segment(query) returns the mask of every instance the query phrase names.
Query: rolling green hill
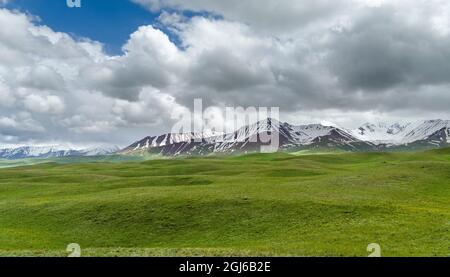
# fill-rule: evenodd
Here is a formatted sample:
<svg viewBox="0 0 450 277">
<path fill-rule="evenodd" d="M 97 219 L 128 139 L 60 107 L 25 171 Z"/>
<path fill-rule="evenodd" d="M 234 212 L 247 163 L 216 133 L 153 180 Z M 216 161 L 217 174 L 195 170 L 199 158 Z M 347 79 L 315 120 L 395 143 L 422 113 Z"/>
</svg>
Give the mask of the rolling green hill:
<svg viewBox="0 0 450 277">
<path fill-rule="evenodd" d="M 450 256 L 450 151 L 445 149 L 419 153 L 324 153 L 320 155 L 263 154 L 229 157 L 212 157 L 159 160 L 98 160 L 54 161 L 29 166 L 0 169 L 0 256 L 65 256 L 68 243 L 80 243 L 83 256 L 346 256 L 367 256 L 366 246 L 370 243 L 381 244 L 382 256 Z"/>
</svg>

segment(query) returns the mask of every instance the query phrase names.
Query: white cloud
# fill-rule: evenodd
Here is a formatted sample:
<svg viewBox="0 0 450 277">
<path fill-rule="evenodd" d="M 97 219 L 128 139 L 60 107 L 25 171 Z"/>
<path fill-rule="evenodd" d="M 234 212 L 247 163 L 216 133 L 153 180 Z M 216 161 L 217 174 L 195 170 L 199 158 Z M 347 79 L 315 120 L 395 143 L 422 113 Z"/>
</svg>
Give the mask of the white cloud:
<svg viewBox="0 0 450 277">
<path fill-rule="evenodd" d="M 41 95 L 31 94 L 26 96 L 24 100 L 24 104 L 26 108 L 33 112 L 40 113 L 56 114 L 60 114 L 64 111 L 65 105 L 63 101 L 58 96 L 50 95 L 43 96 Z"/>
<path fill-rule="evenodd" d="M 244 1 L 238 0 L 229 0 L 225 1 L 211 0 L 192 0 L 188 1 L 178 0 L 131 0 L 146 7 L 154 11 L 166 8 L 178 10 L 187 10 L 199 12 L 207 11 L 216 15 L 224 16 L 228 20 L 240 22 L 244 24 L 249 24 L 261 30 L 268 32 L 279 34 L 283 34 L 299 29 L 303 29 L 324 19 L 322 18 L 329 18 L 334 16 L 337 10 L 345 9 L 349 1 L 331 0 L 299 1 L 285 0 L 267 0 L 263 2 L 259 0 L 248 0 Z"/>
<path fill-rule="evenodd" d="M 2 131 L 5 135 L 13 135 L 15 134 L 30 135 L 30 133 L 40 133 L 45 131 L 45 128 L 38 122 L 28 113 L 24 112 L 18 112 L 20 113 L 10 116 L 0 116 L 0 127 Z"/>
<path fill-rule="evenodd" d="M 8 107 L 12 106 L 15 102 L 15 98 L 10 89 L 9 86 L 7 86 L 0 78 L 0 106 L 4 106 Z"/>
<path fill-rule="evenodd" d="M 61 121 L 61 125 L 69 129 L 70 130 L 83 135 L 94 133 L 106 133 L 117 129 L 114 122 L 105 120 L 97 120 L 89 118 L 85 115 L 75 115 L 65 119 Z"/>
<path fill-rule="evenodd" d="M 59 140 L 114 141 L 124 144 L 145 135 L 168 131 L 179 116 L 192 106 L 194 98 L 203 98 L 205 106 L 214 105 L 210 112 L 214 121 L 221 122 L 219 109 L 224 106 L 279 106 L 286 119 L 296 122 L 301 117 L 319 122 L 325 120 L 354 124 L 365 119 L 395 115 L 409 117 L 428 117 L 431 113 L 449 117 L 448 111 L 450 80 L 450 66 L 445 63 L 450 55 L 447 23 L 450 7 L 444 0 L 417 1 L 319 0 L 307 4 L 303 1 L 275 0 L 224 1 L 135 0 L 154 10 L 167 8 L 154 26 L 140 26 L 123 46 L 124 54 L 116 56 L 105 55 L 101 43 L 86 39 L 78 40 L 67 34 L 54 31 L 22 13 L 0 9 L 0 116 L 0 139 L 8 137 L 19 140 Z M 182 13 L 187 10 L 205 11 L 218 16 L 200 15 L 189 18 Z M 24 132 L 32 125 L 42 132 Z M 157 27 L 171 31 L 170 36 Z"/>
</svg>

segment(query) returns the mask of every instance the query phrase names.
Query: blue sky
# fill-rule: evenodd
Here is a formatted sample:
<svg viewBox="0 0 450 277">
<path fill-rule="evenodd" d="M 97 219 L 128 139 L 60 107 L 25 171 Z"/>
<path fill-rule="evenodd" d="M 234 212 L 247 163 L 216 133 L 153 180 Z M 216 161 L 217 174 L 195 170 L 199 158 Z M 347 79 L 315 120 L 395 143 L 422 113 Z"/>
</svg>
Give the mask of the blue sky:
<svg viewBox="0 0 450 277">
<path fill-rule="evenodd" d="M 66 0 L 13 0 L 8 7 L 32 14 L 41 18 L 41 23 L 50 27 L 54 30 L 68 33 L 76 37 L 86 37 L 104 43 L 106 52 L 110 54 L 120 54 L 122 45 L 128 40 L 128 38 L 139 26 L 153 24 L 158 17 L 160 13 L 152 13 L 148 10 L 127 0 L 82 0 L 82 8 L 68 8 L 66 4 Z"/>
</svg>

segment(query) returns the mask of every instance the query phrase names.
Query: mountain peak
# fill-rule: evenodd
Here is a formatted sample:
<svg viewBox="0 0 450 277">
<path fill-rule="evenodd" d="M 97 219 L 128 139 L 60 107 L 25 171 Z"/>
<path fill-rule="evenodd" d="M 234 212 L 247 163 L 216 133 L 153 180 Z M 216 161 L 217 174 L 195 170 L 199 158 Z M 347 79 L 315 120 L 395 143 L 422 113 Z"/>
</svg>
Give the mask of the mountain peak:
<svg viewBox="0 0 450 277">
<path fill-rule="evenodd" d="M 270 117 L 260 120 L 254 124 L 262 125 L 266 125 L 279 126 L 281 125 L 281 122 L 278 120 L 274 118 Z"/>
</svg>

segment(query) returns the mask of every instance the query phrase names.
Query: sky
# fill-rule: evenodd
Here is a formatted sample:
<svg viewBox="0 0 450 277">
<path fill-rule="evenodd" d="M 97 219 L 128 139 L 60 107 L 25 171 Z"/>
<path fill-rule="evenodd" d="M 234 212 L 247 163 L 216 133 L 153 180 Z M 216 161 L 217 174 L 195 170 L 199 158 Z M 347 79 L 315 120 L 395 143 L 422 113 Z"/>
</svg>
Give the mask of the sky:
<svg viewBox="0 0 450 277">
<path fill-rule="evenodd" d="M 89 38 L 103 43 L 107 54 L 112 55 L 121 54 L 122 45 L 125 44 L 131 34 L 140 26 L 153 24 L 158 16 L 158 12 L 152 13 L 140 6 L 126 0 L 110 0 L 106 1 L 96 0 L 86 0 L 82 1 L 82 8 L 75 8 L 69 9 L 65 0 L 13 0 L 6 6 L 10 9 L 16 9 L 22 12 L 31 14 L 40 18 L 41 24 L 51 27 L 54 31 L 67 33 L 76 38 Z"/>
<path fill-rule="evenodd" d="M 209 0 L 81 0 L 82 8 L 68 8 L 65 0 L 0 0 L 0 124 L 0 145 L 59 144 L 85 145 L 114 144 L 125 146 L 145 136 L 169 132 L 176 123 L 193 108 L 194 99 L 202 99 L 206 118 L 212 124 L 229 124 L 224 116 L 225 107 L 279 107 L 282 120 L 294 124 L 329 122 L 348 128 L 355 128 L 367 122 L 391 122 L 441 118 L 450 120 L 450 3 L 445 0 Z"/>
</svg>

